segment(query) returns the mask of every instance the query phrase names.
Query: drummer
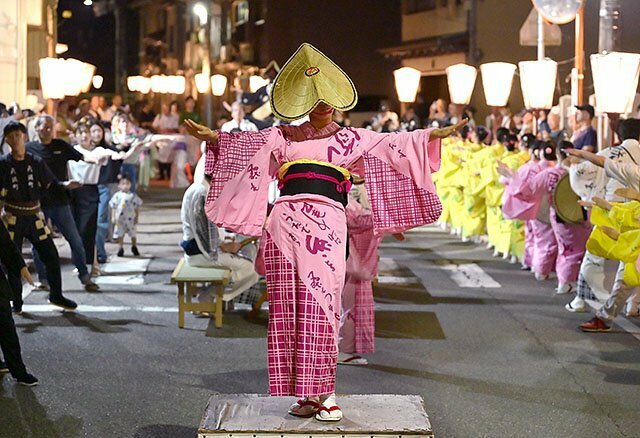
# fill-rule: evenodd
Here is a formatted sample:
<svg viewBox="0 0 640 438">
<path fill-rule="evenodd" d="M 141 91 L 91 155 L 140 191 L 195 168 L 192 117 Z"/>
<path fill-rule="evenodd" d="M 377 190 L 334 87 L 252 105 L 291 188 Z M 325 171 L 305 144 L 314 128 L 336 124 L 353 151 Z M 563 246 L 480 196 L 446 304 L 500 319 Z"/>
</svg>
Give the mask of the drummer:
<svg viewBox="0 0 640 438">
<path fill-rule="evenodd" d="M 541 156 L 548 162 L 548 166 L 528 182 L 529 193 L 532 198 L 541 198 L 545 196 L 549 197 L 551 224 L 558 247 L 558 253 L 556 261 L 556 270 L 558 281 L 557 294 L 564 294 L 571 293 L 576 291 L 579 268 L 585 252 L 586 243 L 591 231 L 591 227 L 587 221 L 575 224 L 566 223 L 561 220 L 552 204 L 551 199 L 559 182 L 567 173 L 562 164 L 567 158 L 565 150 L 573 147 L 569 141 L 563 141 L 554 149 L 553 142 L 541 142 Z"/>
</svg>

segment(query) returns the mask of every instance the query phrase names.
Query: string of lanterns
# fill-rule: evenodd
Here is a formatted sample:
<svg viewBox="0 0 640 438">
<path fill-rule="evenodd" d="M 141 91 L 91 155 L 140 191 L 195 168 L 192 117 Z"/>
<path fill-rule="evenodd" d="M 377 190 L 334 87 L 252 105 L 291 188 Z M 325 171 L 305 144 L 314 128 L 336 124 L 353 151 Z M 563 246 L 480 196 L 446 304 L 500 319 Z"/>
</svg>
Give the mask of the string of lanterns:
<svg viewBox="0 0 640 438">
<path fill-rule="evenodd" d="M 557 76 L 557 63 L 549 59 L 534 61 L 521 61 L 518 65 L 502 62 L 485 63 L 480 66 L 480 70 L 485 98 L 487 105 L 499 107 L 506 106 L 509 99 L 516 70 L 519 70 L 520 83 L 526 109 L 548 109 L 552 108 Z M 604 54 L 595 54 L 590 56 L 597 106 L 599 112 L 623 114 L 631 112 L 640 76 L 640 54 L 615 52 Z M 477 76 L 477 68 L 464 64 L 455 64 L 446 69 L 447 79 L 451 100 L 453 104 L 468 105 L 472 96 Z M 419 70 L 409 67 L 403 67 L 393 72 L 399 100 L 406 103 L 415 102 L 421 75 Z"/>
</svg>

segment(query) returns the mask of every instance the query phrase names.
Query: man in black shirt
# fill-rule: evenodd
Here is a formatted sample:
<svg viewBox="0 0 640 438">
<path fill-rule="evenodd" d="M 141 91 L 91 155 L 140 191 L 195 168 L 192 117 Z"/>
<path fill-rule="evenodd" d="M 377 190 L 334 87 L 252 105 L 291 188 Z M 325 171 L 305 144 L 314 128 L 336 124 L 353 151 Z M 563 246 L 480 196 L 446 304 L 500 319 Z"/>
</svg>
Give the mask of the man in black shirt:
<svg viewBox="0 0 640 438">
<path fill-rule="evenodd" d="M 76 226 L 70 206 L 67 190 L 55 184 L 41 200 L 41 208 L 46 218 L 50 220 L 62 234 L 69 244 L 71 249 L 72 259 L 78 271 L 79 278 L 87 291 L 93 292 L 99 290 L 98 286 L 92 281 L 86 263 L 87 259 L 82 239 Z M 42 159 L 58 181 L 67 181 L 67 161 L 76 161 L 87 160 L 84 156 L 65 141 L 53 138 L 54 122 L 53 117 L 46 115 L 40 115 L 36 121 L 35 129 L 40 141 L 33 141 L 26 144 L 26 151 Z M 43 263 L 38 252 L 34 250 L 34 260 L 41 285 L 45 290 L 48 284 Z"/>
<path fill-rule="evenodd" d="M 77 184 L 59 182 L 41 159 L 25 151 L 26 128 L 18 122 L 11 122 L 4 127 L 4 137 L 12 152 L 0 158 L 0 201 L 4 201 L 3 219 L 12 239 L 18 248 L 22 247 L 23 239 L 26 237 L 38 251 L 44 263 L 50 287 L 49 302 L 62 308 L 72 310 L 78 305 L 62 295 L 62 284 L 58 252 L 46 224 L 46 220 L 40 208 L 40 202 L 49 188 L 62 185 L 70 188 Z M 14 311 L 19 314 L 22 310 L 22 284 L 19 276 L 9 271 L 9 281 L 11 285 Z"/>
<path fill-rule="evenodd" d="M 38 385 L 38 379 L 28 373 L 22 359 L 19 340 L 11 313 L 11 288 L 4 271 L 0 268 L 0 347 L 6 362 L 0 361 L 0 374 L 6 369 L 21 384 L 28 386 Z M 0 255 L 0 260 L 8 273 L 23 278 L 28 282 L 32 283 L 30 274 L 18 249 L 12 241 L 2 221 L 0 221 Z"/>
</svg>

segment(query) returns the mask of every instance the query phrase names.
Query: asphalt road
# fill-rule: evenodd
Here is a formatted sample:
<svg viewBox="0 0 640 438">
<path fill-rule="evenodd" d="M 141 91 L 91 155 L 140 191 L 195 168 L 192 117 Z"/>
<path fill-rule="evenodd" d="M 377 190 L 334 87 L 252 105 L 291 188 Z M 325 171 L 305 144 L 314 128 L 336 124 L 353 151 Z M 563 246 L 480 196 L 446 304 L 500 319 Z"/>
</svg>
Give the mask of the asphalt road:
<svg viewBox="0 0 640 438">
<path fill-rule="evenodd" d="M 369 356 L 370 366 L 339 368 L 338 393 L 379 393 L 418 394 L 423 397 L 437 437 L 582 437 L 587 436 L 640 437 L 640 328 L 637 320 L 621 320 L 627 331 L 617 325 L 611 334 L 583 334 L 576 328 L 587 316 L 567 313 L 563 307 L 569 298 L 553 296 L 553 284 L 536 282 L 530 275 L 472 244 L 459 242 L 434 227 L 409 233 L 406 242 L 384 241 L 381 252 L 381 274 L 375 291 L 377 306 L 377 352 Z M 32 292 L 26 299 L 28 313 L 16 318 L 26 366 L 42 381 L 38 388 L 17 387 L 8 376 L 0 383 L 0 437 L 194 437 L 210 393 L 265 393 L 267 388 L 266 357 L 266 310 L 256 323 L 243 320 L 243 309 L 227 316 L 222 331 L 209 327 L 208 320 L 186 315 L 186 329 L 177 328 L 175 287 L 167 283 L 180 254 L 179 191 L 164 190 L 146 194 L 139 232 L 139 245 L 145 261 L 129 259 L 126 265 L 113 258 L 100 294 L 83 293 L 67 262 L 63 281 L 69 297 L 78 301 L 85 309 L 72 314 L 49 311 L 43 292 Z M 61 254 L 68 257 L 68 248 L 61 243 Z"/>
</svg>

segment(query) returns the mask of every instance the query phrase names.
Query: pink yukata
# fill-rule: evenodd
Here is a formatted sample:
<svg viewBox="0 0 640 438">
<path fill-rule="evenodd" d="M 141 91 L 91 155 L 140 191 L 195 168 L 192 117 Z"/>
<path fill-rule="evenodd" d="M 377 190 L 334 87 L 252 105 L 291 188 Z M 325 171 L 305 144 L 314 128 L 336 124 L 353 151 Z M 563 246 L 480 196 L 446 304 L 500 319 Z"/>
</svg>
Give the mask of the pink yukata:
<svg viewBox="0 0 640 438">
<path fill-rule="evenodd" d="M 342 311 L 340 331 L 339 351 L 343 353 L 357 354 L 373 353 L 375 349 L 375 305 L 373 294 L 372 281 L 377 274 L 378 262 L 378 247 L 382 237 L 374 235 L 372 212 L 350 196 L 346 210 L 349 244 L 349 256 L 346 262 L 346 279 L 342 297 Z"/>
<path fill-rule="evenodd" d="M 558 248 L 556 238 L 549 217 L 541 218 L 546 213 L 540 212 L 540 206 L 542 202 L 542 197 L 534 196 L 529 184 L 537 174 L 548 167 L 548 161 L 535 161 L 531 160 L 520 167 L 509 181 L 503 196 L 503 215 L 508 219 L 519 219 L 525 221 L 525 244 L 524 265 L 531 267 L 533 272 L 543 275 L 548 275 L 555 270 Z"/>
<path fill-rule="evenodd" d="M 541 170 L 528 184 L 532 198 L 540 199 L 544 196 L 548 197 L 550 208 L 550 218 L 554 239 L 557 243 L 557 256 L 555 266 L 559 284 L 567 284 L 577 282 L 579 270 L 586 250 L 586 243 L 591 231 L 591 227 L 587 220 L 581 224 L 569 224 L 560 222 L 552 205 L 551 197 L 559 180 L 567 172 L 560 165 Z M 549 242 L 552 237 L 545 234 L 542 238 Z M 535 236 L 537 242 L 539 236 Z M 544 268 L 548 267 L 543 263 Z"/>
<path fill-rule="evenodd" d="M 430 130 L 381 134 L 364 129 L 342 128 L 333 123 L 318 131 L 309 122 L 298 128 L 270 128 L 258 132 L 220 133 L 218 143 L 208 144 L 205 172 L 213 177 L 206 205 L 207 216 L 217 225 L 247 236 L 261 236 L 265 227 L 265 262 L 269 304 L 268 347 L 269 390 L 272 396 L 312 397 L 334 393 L 342 293 L 345 282 L 345 259 L 347 232 L 345 210 L 342 204 L 324 196 L 305 193 L 280 197 L 274 204 L 265 224 L 269 183 L 275 179 L 281 166 L 289 162 L 305 159 L 337 165 L 365 178 L 372 209 L 373 225 L 375 234 L 400 232 L 420 225 L 436 222 L 442 209 L 430 175 L 440 166 L 440 139 L 430 141 Z"/>
</svg>

